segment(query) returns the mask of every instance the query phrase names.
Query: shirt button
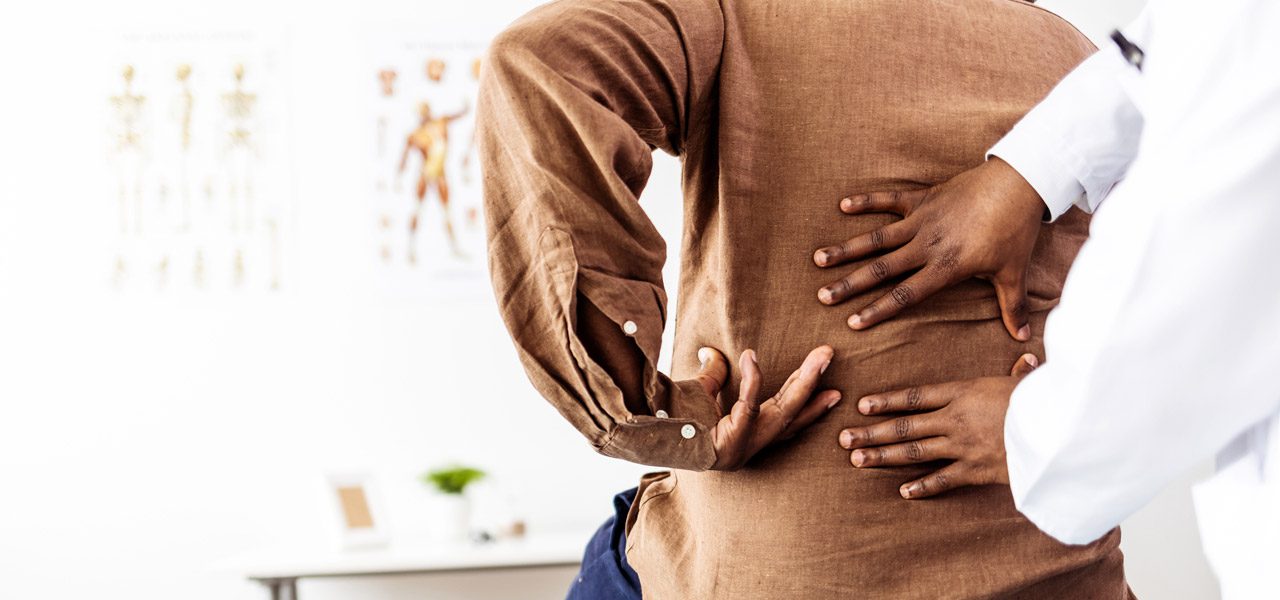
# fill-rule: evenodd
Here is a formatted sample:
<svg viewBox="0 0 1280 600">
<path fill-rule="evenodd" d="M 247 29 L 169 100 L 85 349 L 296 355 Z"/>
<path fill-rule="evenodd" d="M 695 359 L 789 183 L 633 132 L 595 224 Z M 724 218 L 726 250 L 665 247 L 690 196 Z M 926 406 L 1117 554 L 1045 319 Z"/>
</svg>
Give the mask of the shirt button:
<svg viewBox="0 0 1280 600">
<path fill-rule="evenodd" d="M 634 321 L 628 320 L 623 323 L 622 328 L 625 334 L 629 336 L 632 336 L 636 334 L 638 330 L 637 324 Z"/>
<path fill-rule="evenodd" d="M 696 428 L 691 424 L 685 424 L 681 429 L 681 434 L 684 439 L 692 439 L 696 434 Z"/>
<path fill-rule="evenodd" d="M 664 419 L 669 417 L 668 413 L 664 410 L 657 410 L 655 414 L 656 417 L 659 418 Z"/>
</svg>

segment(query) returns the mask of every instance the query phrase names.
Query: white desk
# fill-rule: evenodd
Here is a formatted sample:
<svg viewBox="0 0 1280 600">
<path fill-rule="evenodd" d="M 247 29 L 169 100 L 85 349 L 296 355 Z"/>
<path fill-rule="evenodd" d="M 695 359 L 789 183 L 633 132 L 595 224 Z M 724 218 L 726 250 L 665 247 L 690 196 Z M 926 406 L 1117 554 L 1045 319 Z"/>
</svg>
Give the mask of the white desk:
<svg viewBox="0 0 1280 600">
<path fill-rule="evenodd" d="M 304 578 L 377 576 L 385 575 L 508 570 L 528 568 L 579 565 L 591 532 L 533 534 L 521 539 L 500 541 L 482 544 L 463 542 L 449 544 L 441 543 L 394 544 L 386 548 L 349 551 L 281 548 L 242 555 L 218 564 L 216 569 L 236 572 L 267 587 L 273 600 L 297 600 L 297 580 Z"/>
</svg>

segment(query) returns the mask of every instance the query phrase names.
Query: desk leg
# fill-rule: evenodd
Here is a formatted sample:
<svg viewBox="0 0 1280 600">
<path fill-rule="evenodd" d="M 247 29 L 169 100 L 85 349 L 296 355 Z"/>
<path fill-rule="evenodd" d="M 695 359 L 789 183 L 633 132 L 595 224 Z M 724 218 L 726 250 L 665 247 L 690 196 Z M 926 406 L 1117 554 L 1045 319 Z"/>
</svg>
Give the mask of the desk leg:
<svg viewBox="0 0 1280 600">
<path fill-rule="evenodd" d="M 278 578 L 276 579 L 266 579 L 258 581 L 270 590 L 271 600 L 298 600 L 297 587 L 297 578 Z"/>
</svg>

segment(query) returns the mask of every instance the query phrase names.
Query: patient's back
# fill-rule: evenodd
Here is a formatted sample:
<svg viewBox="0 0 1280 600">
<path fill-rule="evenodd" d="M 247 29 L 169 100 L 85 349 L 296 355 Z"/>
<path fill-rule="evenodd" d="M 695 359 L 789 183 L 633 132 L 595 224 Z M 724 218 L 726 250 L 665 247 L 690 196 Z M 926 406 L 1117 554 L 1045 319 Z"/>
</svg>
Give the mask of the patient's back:
<svg viewBox="0 0 1280 600">
<path fill-rule="evenodd" d="M 984 152 L 1093 48 L 1073 27 L 1044 10 L 1016 0 L 723 0 L 723 45 L 716 92 L 692 100 L 684 157 L 686 216 L 673 378 L 684 379 L 696 372 L 696 348 L 714 345 L 730 356 L 753 347 L 761 357 L 765 391 L 774 391 L 811 348 L 827 342 L 837 353 L 823 381 L 852 400 L 868 393 L 960 378 L 1005 374 L 1023 351 L 1040 353 L 1044 316 L 1057 300 L 1071 259 L 1086 235 L 1087 218 L 1075 210 L 1042 232 L 1029 282 L 1034 340 L 1020 344 L 1005 333 L 990 285 L 975 280 L 943 293 L 866 332 L 853 332 L 844 323 L 850 312 L 884 293 L 882 286 L 833 309 L 818 304 L 815 291 L 855 266 L 821 271 L 810 261 L 814 250 L 893 221 L 888 215 L 844 216 L 837 209 L 839 198 L 862 191 L 920 188 L 941 182 L 984 160 Z M 770 449 L 739 472 L 682 472 L 649 480 L 632 515 L 629 556 L 650 598 L 989 598 L 1126 598 L 1118 531 L 1088 547 L 1066 548 L 1044 535 L 1015 511 L 1007 487 L 970 488 L 925 501 L 903 501 L 897 486 L 937 467 L 854 470 L 836 440 L 841 428 L 868 422 L 848 400 L 797 439 Z"/>
</svg>

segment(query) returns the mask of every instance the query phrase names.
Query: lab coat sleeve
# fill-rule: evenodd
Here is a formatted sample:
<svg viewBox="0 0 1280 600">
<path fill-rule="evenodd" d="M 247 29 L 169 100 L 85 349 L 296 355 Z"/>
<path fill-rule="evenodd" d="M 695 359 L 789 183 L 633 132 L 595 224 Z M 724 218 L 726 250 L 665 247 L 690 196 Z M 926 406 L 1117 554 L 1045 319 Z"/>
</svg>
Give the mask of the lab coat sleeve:
<svg viewBox="0 0 1280 600">
<path fill-rule="evenodd" d="M 1046 364 L 1019 383 L 1011 400 L 1004 430 L 1010 481 L 1016 506 L 1043 531 L 1066 543 L 1088 543 L 1104 534 L 1151 499 L 1165 485 L 1280 408 L 1280 267 L 1280 201 L 1280 72 L 1266 65 L 1280 50 L 1280 43 L 1271 32 L 1280 24 L 1280 4 L 1247 14 L 1209 16 L 1201 6 L 1179 21 L 1184 35 L 1199 35 L 1216 17 L 1228 33 L 1195 48 L 1171 48 L 1166 63 L 1148 58 L 1149 91 L 1167 100 L 1145 112 L 1146 122 L 1139 158 L 1093 222 L 1092 233 L 1069 274 L 1059 306 L 1049 317 L 1045 337 Z"/>
<path fill-rule="evenodd" d="M 1005 137 L 989 150 L 988 156 L 997 156 L 1016 169 L 1040 195 L 1048 210 L 1048 220 L 1053 221 L 1075 205 L 1091 213 L 1125 174 L 1134 156 L 1142 129 L 1142 116 L 1119 81 L 1129 67 L 1115 47 L 1103 47 L 1067 75 L 1041 103 L 1031 110 Z"/>
</svg>

